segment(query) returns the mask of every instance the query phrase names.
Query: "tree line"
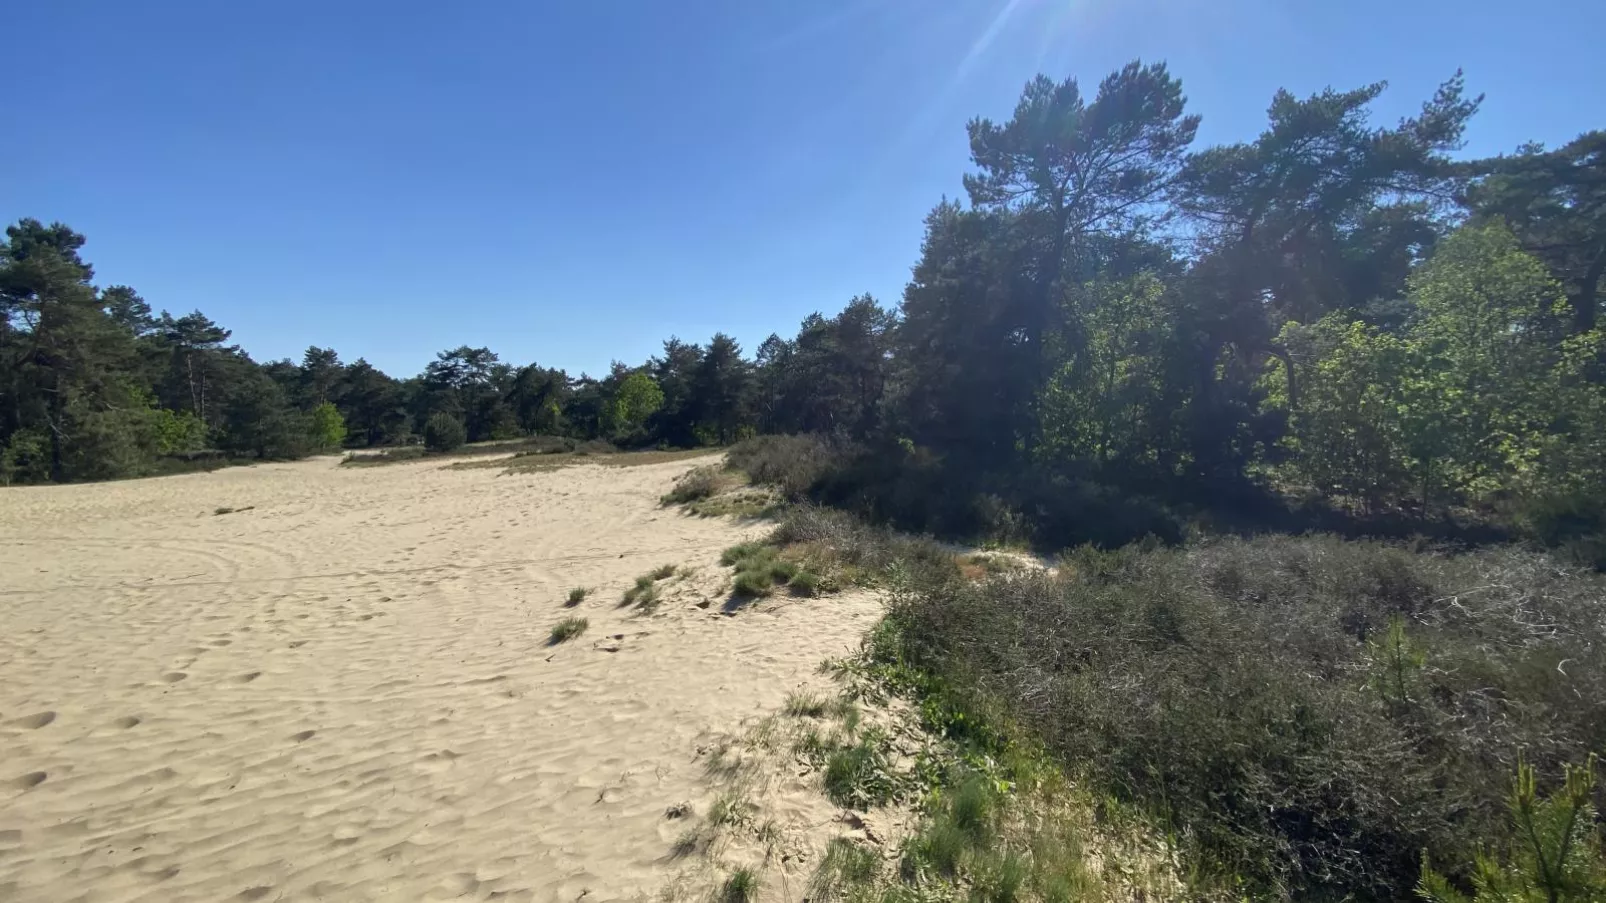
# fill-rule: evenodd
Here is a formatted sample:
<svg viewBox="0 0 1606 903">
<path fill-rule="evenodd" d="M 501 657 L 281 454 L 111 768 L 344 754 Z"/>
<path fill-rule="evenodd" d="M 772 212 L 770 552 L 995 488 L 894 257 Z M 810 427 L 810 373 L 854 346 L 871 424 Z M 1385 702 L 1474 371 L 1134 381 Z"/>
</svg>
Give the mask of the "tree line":
<svg viewBox="0 0 1606 903">
<path fill-rule="evenodd" d="M 1606 246 L 1606 132 L 1592 131 L 1557 149 L 1526 145 L 1492 159 L 1457 159 L 1465 128 L 1480 106 L 1456 73 L 1409 118 L 1378 126 L 1370 109 L 1386 85 L 1272 97 L 1265 129 L 1251 141 L 1199 149 L 1182 85 L 1163 64 L 1129 63 L 1086 91 L 1075 78 L 1029 81 L 1009 118 L 968 123 L 972 160 L 963 200 L 942 199 L 927 216 L 920 256 L 895 308 L 863 295 L 833 316 L 810 315 L 791 338 L 772 335 L 749 355 L 727 334 L 696 345 L 672 337 L 650 361 L 614 364 L 601 378 L 503 361 L 487 347 L 445 350 L 419 375 L 400 380 L 316 346 L 297 361 L 255 362 L 204 314 L 159 315 L 130 287 L 96 287 L 77 232 L 24 218 L 0 248 L 0 476 L 11 482 L 99 479 L 149 472 L 161 459 L 213 450 L 242 457 L 291 457 L 323 449 L 404 443 L 440 416 L 460 424 L 469 442 L 538 434 L 607 439 L 623 446 L 725 444 L 756 433 L 816 432 L 838 436 L 901 466 L 930 465 L 1021 508 L 1056 484 L 1079 481 L 1172 500 L 1227 495 L 1251 486 L 1312 494 L 1358 508 L 1431 511 L 1525 500 L 1579 508 L 1606 483 L 1606 339 L 1598 322 Z"/>
</svg>

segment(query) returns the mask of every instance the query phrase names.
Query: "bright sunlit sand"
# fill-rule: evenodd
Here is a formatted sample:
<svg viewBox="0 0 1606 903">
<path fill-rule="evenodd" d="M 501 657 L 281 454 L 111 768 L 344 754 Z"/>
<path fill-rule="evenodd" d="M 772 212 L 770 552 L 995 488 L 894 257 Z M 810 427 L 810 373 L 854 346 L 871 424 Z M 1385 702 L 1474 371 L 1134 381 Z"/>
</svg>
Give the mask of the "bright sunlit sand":
<svg viewBox="0 0 1606 903">
<path fill-rule="evenodd" d="M 626 468 L 589 465 L 507 477 L 494 468 L 450 470 L 435 462 L 353 470 L 324 459 L 125 483 L 9 489 L 0 505 L 0 900 L 598 900 L 652 897 L 683 868 L 670 849 L 682 826 L 664 814 L 679 803 L 705 804 L 712 794 L 697 749 L 777 706 L 825 657 L 849 650 L 877 612 L 870 600 L 783 604 L 724 614 L 719 550 L 762 531 L 659 507 L 658 497 L 697 460 Z M 664 603 L 650 616 L 617 607 L 634 577 L 666 563 L 702 569 L 666 586 Z M 551 647 L 551 627 L 572 613 L 589 619 L 585 633 Z M 575 609 L 563 605 L 572 587 L 592 590 Z"/>
</svg>

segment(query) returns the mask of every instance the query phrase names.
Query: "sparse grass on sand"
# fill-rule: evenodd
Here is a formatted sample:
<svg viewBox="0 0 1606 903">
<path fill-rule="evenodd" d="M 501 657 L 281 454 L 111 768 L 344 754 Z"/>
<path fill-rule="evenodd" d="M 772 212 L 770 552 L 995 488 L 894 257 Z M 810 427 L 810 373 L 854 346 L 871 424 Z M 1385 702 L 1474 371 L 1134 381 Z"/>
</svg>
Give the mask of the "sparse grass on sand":
<svg viewBox="0 0 1606 903">
<path fill-rule="evenodd" d="M 561 621 L 552 628 L 549 639 L 549 645 L 557 645 L 579 636 L 588 628 L 589 624 L 587 618 L 575 617 L 570 617 Z"/>
<path fill-rule="evenodd" d="M 584 587 L 576 587 L 570 590 L 565 603 L 566 607 L 575 607 L 582 603 L 589 593 L 588 589 Z"/>
<path fill-rule="evenodd" d="M 607 451 L 587 451 L 582 447 L 571 453 L 517 455 L 510 459 L 491 462 L 474 462 L 455 465 L 461 468 L 476 467 L 503 467 L 506 475 L 538 472 L 581 464 L 591 464 L 608 467 L 633 467 L 676 462 L 707 456 L 716 452 L 710 449 L 633 451 L 629 452 Z"/>
<path fill-rule="evenodd" d="M 741 868 L 732 873 L 727 879 L 720 890 L 719 899 L 722 903 L 748 903 L 757 899 L 759 891 L 759 885 L 758 878 L 751 869 Z"/>
<path fill-rule="evenodd" d="M 624 593 L 620 606 L 636 605 L 645 610 L 649 610 L 660 601 L 660 589 L 658 584 L 662 581 L 667 580 L 682 572 L 681 568 L 673 564 L 665 564 L 637 578 L 633 586 Z"/>
</svg>

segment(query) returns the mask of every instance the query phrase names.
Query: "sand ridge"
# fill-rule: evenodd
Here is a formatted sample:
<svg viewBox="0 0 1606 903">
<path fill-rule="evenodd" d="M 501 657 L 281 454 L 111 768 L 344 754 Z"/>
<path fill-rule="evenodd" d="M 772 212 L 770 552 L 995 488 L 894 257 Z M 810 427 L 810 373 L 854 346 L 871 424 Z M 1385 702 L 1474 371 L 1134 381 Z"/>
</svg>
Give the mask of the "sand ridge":
<svg viewBox="0 0 1606 903">
<path fill-rule="evenodd" d="M 849 651 L 879 611 L 872 599 L 800 601 L 723 613 L 718 552 L 763 530 L 659 508 L 657 497 L 699 460 L 623 468 L 588 465 L 506 477 L 494 469 L 450 470 L 434 462 L 352 470 L 327 459 L 124 483 L 0 491 L 0 900 L 599 900 L 651 898 L 680 868 L 668 850 L 683 826 L 663 815 L 673 804 L 706 801 L 715 790 L 695 759 L 700 748 L 777 706 L 824 658 Z M 617 607 L 622 590 L 658 564 L 692 565 L 699 574 L 667 584 L 666 601 L 650 616 Z M 586 634 L 557 647 L 547 645 L 551 625 L 572 612 L 590 619 Z M 562 604 L 571 586 L 591 587 L 592 595 L 573 611 Z"/>
</svg>

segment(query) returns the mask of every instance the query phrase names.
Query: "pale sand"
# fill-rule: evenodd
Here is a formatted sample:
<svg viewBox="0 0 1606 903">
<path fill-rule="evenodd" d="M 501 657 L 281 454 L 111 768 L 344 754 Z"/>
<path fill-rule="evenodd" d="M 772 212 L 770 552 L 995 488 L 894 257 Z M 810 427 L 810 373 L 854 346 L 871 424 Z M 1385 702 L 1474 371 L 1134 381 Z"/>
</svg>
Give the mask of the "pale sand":
<svg viewBox="0 0 1606 903">
<path fill-rule="evenodd" d="M 698 753 L 776 709 L 825 657 L 850 651 L 878 612 L 873 599 L 779 601 L 724 616 L 720 549 L 763 531 L 657 507 L 674 476 L 706 460 L 626 468 L 587 466 L 510 477 L 494 469 L 451 471 L 431 463 L 344 470 L 328 459 L 154 480 L 0 491 L 0 900 L 604 900 L 652 897 L 689 865 L 669 853 L 687 821 L 664 818 L 666 807 L 689 801 L 700 815 L 717 792 Z M 645 617 L 616 607 L 633 578 L 664 562 L 699 566 L 700 575 L 673 584 L 659 612 Z M 574 612 L 591 619 L 583 637 L 552 649 L 546 641 L 571 586 L 594 590 Z M 799 782 L 797 812 L 825 812 Z M 214 516 L 218 506 L 255 509 Z"/>
</svg>

